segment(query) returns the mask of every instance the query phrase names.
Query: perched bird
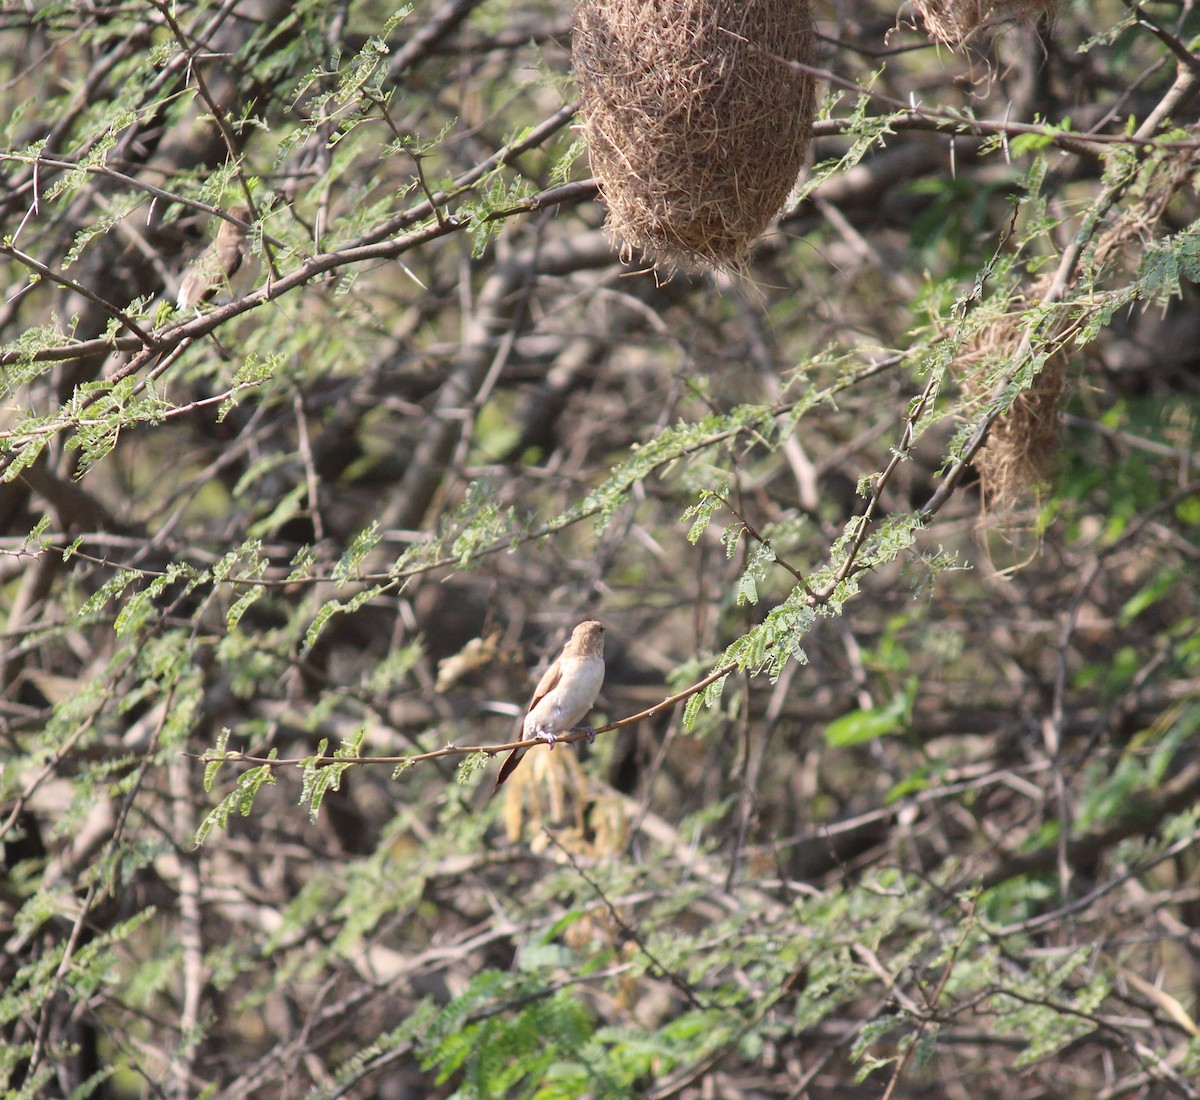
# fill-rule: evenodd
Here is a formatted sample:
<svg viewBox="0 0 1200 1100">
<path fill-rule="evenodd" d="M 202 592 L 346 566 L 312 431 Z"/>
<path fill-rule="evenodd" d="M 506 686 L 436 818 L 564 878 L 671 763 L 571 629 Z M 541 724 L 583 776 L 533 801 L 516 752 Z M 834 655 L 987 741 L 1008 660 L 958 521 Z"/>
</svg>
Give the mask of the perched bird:
<svg viewBox="0 0 1200 1100">
<path fill-rule="evenodd" d="M 559 656 L 543 675 L 536 688 L 523 721 L 522 741 L 545 741 L 552 749 L 558 736 L 574 727 L 591 709 L 603 683 L 605 672 L 603 653 L 604 625 L 596 620 L 587 620 L 576 626 Z M 524 746 L 513 750 L 505 760 L 496 778 L 493 792 L 505 782 L 528 750 Z M 588 730 L 590 740 L 595 734 Z"/>
<path fill-rule="evenodd" d="M 216 238 L 193 263 L 182 280 L 176 306 L 181 310 L 192 309 L 224 292 L 231 299 L 248 290 L 254 279 L 257 265 L 253 261 L 245 227 L 222 219 Z M 246 207 L 237 207 L 229 211 L 230 217 L 247 224 L 252 216 Z"/>
</svg>

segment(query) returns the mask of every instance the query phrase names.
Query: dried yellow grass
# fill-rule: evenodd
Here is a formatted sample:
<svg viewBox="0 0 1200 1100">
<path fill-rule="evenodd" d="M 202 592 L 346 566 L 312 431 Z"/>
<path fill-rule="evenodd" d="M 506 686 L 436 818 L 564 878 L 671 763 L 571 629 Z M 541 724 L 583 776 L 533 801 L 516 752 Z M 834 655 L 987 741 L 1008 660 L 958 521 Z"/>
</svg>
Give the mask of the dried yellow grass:
<svg viewBox="0 0 1200 1100">
<path fill-rule="evenodd" d="M 984 507 L 989 512 L 1010 513 L 1021 499 L 1044 487 L 1058 453 L 1062 430 L 1060 408 L 1066 382 L 1066 356 L 1058 351 L 1050 357 L 1026 390 L 1019 394 L 1008 411 L 992 424 L 985 446 L 976 456 L 975 465 L 980 477 Z"/>
<path fill-rule="evenodd" d="M 929 36 L 952 47 L 961 47 L 982 31 L 1003 23 L 1031 24 L 1042 16 L 1053 12 L 1056 0 L 912 0 L 912 7 L 921 17 Z"/>
<path fill-rule="evenodd" d="M 973 461 L 980 478 L 984 511 L 1009 515 L 1020 501 L 1044 488 L 1058 453 L 1062 427 L 1060 409 L 1067 381 L 1067 354 L 1054 349 L 1026 389 L 1018 394 L 1009 409 L 992 423 L 985 443 Z M 1011 361 L 1025 340 L 1020 311 L 1044 292 L 1044 281 L 1030 288 L 1031 300 L 1019 296 L 1010 306 L 1011 311 L 989 324 L 976 334 L 955 360 L 953 371 L 960 377 L 967 403 L 980 409 L 994 398 L 994 386 L 982 364 Z"/>
</svg>

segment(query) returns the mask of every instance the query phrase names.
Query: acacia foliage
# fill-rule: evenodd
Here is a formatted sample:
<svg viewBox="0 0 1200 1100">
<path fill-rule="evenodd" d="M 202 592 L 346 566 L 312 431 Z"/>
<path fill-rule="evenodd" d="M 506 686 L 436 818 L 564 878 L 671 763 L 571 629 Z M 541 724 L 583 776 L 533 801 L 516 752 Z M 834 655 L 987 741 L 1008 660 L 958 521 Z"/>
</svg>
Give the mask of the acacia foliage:
<svg viewBox="0 0 1200 1100">
<path fill-rule="evenodd" d="M 0 707 L 0 1080 L 13 1097 L 537 1096 L 1197 1097 L 1198 879 L 1197 381 L 1196 16 L 1189 5 L 1063 5 L 1054 24 L 978 36 L 962 54 L 935 47 L 891 7 L 858 1 L 818 13 L 826 94 L 807 183 L 757 251 L 747 280 L 638 276 L 614 258 L 574 132 L 568 6 L 555 0 L 361 4 L 130 1 L 7 7 L 1 32 L 4 246 Z M 582 764 L 572 749 L 532 751 L 500 801 L 484 802 L 491 760 L 471 747 L 508 742 L 530 675 L 585 614 L 608 624 L 608 681 L 596 714 L 610 725 Z M 209 209 L 250 204 L 265 281 L 240 300 L 182 317 L 162 304 L 214 228 Z M 989 441 L 1021 439 L 1008 412 L 1052 370 L 1066 386 L 1061 439 L 986 502 L 977 482 Z"/>
</svg>

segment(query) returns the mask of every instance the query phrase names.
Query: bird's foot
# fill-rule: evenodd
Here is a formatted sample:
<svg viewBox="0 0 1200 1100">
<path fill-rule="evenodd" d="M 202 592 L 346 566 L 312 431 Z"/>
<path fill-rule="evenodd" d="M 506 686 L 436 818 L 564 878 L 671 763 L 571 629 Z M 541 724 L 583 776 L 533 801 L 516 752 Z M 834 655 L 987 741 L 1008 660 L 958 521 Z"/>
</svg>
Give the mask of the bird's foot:
<svg viewBox="0 0 1200 1100">
<path fill-rule="evenodd" d="M 594 743 L 596 738 L 596 731 L 594 727 L 588 726 L 579 726 L 575 728 L 575 730 L 584 733 L 589 745 Z"/>
<path fill-rule="evenodd" d="M 547 745 L 551 752 L 557 743 L 557 736 L 551 732 L 539 729 L 537 739 Z"/>
</svg>

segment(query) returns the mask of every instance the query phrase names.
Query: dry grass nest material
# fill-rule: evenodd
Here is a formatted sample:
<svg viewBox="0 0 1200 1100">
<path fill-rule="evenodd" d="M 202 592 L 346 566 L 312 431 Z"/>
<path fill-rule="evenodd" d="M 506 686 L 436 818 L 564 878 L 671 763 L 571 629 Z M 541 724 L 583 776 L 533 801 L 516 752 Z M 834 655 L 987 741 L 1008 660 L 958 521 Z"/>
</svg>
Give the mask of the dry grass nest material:
<svg viewBox="0 0 1200 1100">
<path fill-rule="evenodd" d="M 961 47 L 982 31 L 1003 23 L 1032 23 L 1042 16 L 1051 14 L 1055 7 L 1055 0 L 912 0 L 912 7 L 920 15 L 930 37 L 953 47 Z"/>
<path fill-rule="evenodd" d="M 797 179 L 810 141 L 815 105 L 815 80 L 789 66 L 788 61 L 813 63 L 814 33 L 808 0 L 581 0 L 576 12 L 572 55 L 582 91 L 581 115 L 592 167 L 608 209 L 607 227 L 627 260 L 639 252 L 663 269 L 743 268 L 751 245 L 783 205 Z"/>
<path fill-rule="evenodd" d="M 985 447 L 976 457 L 975 464 L 980 476 L 985 509 L 1004 515 L 1011 512 L 1023 497 L 1035 493 L 1044 486 L 1058 451 L 1062 428 L 1060 409 L 1066 382 L 1066 356 L 1057 352 L 1049 358 L 1028 389 L 1019 394 L 1010 409 L 992 425 Z"/>
<path fill-rule="evenodd" d="M 1046 483 L 1059 448 L 1062 427 L 1061 408 L 1067 381 L 1067 355 L 1058 349 L 1049 356 L 1027 388 L 1017 395 L 1010 408 L 993 422 L 984 446 L 977 454 L 973 462 L 980 476 L 983 504 L 986 511 L 1008 516 L 1025 497 L 1035 496 Z M 953 364 L 969 402 L 979 408 L 991 402 L 994 387 L 980 367 L 980 363 L 1010 360 L 1021 344 L 1022 332 L 1018 313 L 1010 313 L 983 329 Z"/>
</svg>

